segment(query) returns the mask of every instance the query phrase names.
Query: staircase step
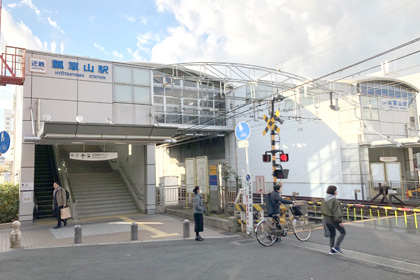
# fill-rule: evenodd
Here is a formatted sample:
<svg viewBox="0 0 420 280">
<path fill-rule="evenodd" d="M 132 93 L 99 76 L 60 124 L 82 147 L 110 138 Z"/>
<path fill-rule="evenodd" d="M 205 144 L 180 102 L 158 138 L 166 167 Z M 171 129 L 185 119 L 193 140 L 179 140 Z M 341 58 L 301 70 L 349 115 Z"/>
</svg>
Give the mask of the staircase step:
<svg viewBox="0 0 420 280">
<path fill-rule="evenodd" d="M 113 211 L 105 211 L 99 212 L 99 211 L 87 213 L 78 213 L 78 218 L 84 218 L 95 217 L 106 216 L 117 215 L 130 214 L 139 213 L 137 209 L 133 210 L 129 210 Z"/>
</svg>

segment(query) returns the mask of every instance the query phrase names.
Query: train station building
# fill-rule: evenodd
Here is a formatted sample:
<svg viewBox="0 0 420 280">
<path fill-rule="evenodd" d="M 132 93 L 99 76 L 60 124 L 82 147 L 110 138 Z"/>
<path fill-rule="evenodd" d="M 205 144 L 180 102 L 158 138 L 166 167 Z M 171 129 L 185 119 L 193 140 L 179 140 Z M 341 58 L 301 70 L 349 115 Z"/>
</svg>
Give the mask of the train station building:
<svg viewBox="0 0 420 280">
<path fill-rule="evenodd" d="M 419 89 L 401 80 L 372 77 L 350 81 L 309 83 L 305 78 L 268 68 L 241 64 L 215 63 L 198 63 L 167 65 L 107 61 L 26 50 L 24 84 L 18 88 L 15 98 L 14 119 L 14 174 L 20 185 L 20 220 L 28 221 L 50 215 L 53 181 L 59 181 L 69 192 L 73 214 L 76 218 L 142 212 L 150 214 L 156 213 L 157 203 L 156 189 L 161 178 L 176 177 L 178 186 L 187 184 L 186 159 L 206 156 L 206 168 L 225 162 L 240 175 L 246 168 L 245 149 L 239 147 L 234 131 L 237 122 L 246 121 L 251 125 L 251 135 L 248 140 L 249 166 L 252 176 L 264 176 L 267 193 L 273 187 L 272 163 L 262 162 L 262 155 L 273 149 L 270 136 L 262 134 L 268 125 L 263 116 L 278 111 L 279 115 L 276 123 L 280 130 L 275 148 L 289 154 L 289 161 L 281 164 L 283 169 L 289 169 L 289 177 L 283 180 L 283 195 L 290 195 L 294 192 L 305 197 L 323 197 L 327 186 L 333 184 L 339 186 L 339 198 L 354 198 L 355 191 L 366 200 L 372 197 L 378 184 L 390 185 L 402 199 L 408 189 L 417 189 L 418 178 L 415 155 L 420 151 L 416 95 Z M 271 98 L 279 98 L 272 107 Z M 203 189 L 209 191 L 208 183 Z"/>
</svg>

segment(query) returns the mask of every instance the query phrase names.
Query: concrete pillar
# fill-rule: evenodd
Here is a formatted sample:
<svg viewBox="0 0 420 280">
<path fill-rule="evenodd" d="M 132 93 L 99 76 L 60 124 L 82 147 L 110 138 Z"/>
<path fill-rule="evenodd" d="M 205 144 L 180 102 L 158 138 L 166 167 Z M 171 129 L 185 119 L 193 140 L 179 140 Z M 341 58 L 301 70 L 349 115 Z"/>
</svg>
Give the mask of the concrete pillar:
<svg viewBox="0 0 420 280">
<path fill-rule="evenodd" d="M 34 195 L 34 173 L 35 165 L 34 161 L 35 155 L 35 144 L 32 143 L 28 144 L 23 142 L 22 147 L 21 165 L 19 177 L 20 177 L 19 208 L 19 220 L 22 222 L 33 222 Z"/>
<path fill-rule="evenodd" d="M 155 144 L 149 144 L 145 146 L 145 190 L 146 196 L 145 194 L 146 199 L 145 204 L 145 212 L 148 214 L 156 214 L 156 176 L 155 153 Z"/>
</svg>

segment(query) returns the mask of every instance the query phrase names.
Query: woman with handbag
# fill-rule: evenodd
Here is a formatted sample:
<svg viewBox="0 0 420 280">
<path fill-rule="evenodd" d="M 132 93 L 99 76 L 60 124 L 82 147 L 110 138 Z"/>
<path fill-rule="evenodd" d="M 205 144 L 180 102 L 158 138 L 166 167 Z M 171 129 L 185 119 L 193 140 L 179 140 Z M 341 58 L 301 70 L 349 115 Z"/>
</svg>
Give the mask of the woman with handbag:
<svg viewBox="0 0 420 280">
<path fill-rule="evenodd" d="M 346 235 L 346 231 L 344 227 L 343 220 L 342 208 L 339 202 L 336 197 L 338 192 L 336 186 L 330 185 L 327 189 L 325 198 L 322 202 L 321 207 L 321 211 L 324 217 L 324 221 L 327 228 L 329 232 L 330 250 L 329 254 L 343 254 L 340 248 L 341 243 Z M 335 242 L 336 230 L 340 231 L 340 235 Z"/>
<path fill-rule="evenodd" d="M 61 219 L 61 215 L 60 210 L 65 207 L 66 207 L 66 200 L 67 198 L 65 189 L 64 189 L 56 182 L 54 182 L 53 187 L 54 187 L 53 198 L 53 207 L 52 205 L 53 210 L 53 214 L 57 219 L 57 225 L 53 228 L 56 229 L 61 228 L 61 221 L 63 221 L 65 227 L 67 224 L 67 219 Z"/>
<path fill-rule="evenodd" d="M 195 240 L 197 241 L 201 241 L 205 240 L 198 234 L 203 231 L 203 225 L 204 227 L 203 218 L 203 213 L 205 213 L 205 209 L 202 202 L 202 198 L 200 194 L 202 189 L 198 186 L 194 186 L 196 187 L 193 189 L 194 195 L 193 206 L 193 210 L 195 225 L 194 230 L 196 234 Z"/>
</svg>

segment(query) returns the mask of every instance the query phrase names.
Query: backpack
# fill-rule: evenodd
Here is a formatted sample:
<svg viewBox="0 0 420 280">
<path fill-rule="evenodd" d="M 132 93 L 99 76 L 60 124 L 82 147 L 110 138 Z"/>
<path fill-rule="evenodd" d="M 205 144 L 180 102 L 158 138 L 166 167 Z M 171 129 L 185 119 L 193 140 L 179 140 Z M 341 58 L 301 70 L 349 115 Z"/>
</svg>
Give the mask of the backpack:
<svg viewBox="0 0 420 280">
<path fill-rule="evenodd" d="M 266 206 L 267 210 L 267 214 L 270 218 L 272 216 L 273 212 L 273 206 L 271 200 L 271 193 L 267 193 L 269 194 L 265 194 Z"/>
</svg>

